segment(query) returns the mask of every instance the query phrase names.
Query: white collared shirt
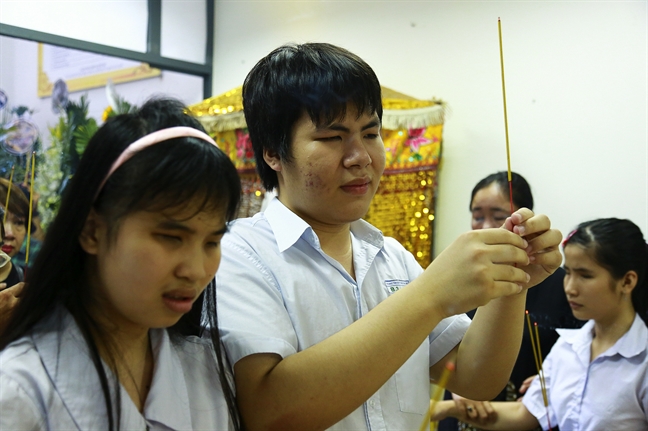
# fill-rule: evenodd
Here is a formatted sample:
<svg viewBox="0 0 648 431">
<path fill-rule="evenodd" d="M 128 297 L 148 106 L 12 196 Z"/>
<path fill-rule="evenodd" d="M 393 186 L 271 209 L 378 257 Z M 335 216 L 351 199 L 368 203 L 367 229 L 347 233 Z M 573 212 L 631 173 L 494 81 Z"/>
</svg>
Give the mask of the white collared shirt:
<svg viewBox="0 0 648 431">
<path fill-rule="evenodd" d="M 594 325 L 594 321 L 589 321 L 580 329 L 556 329 L 561 336 L 543 363 L 549 406 L 549 416 L 552 427 L 559 426 L 561 431 L 599 431 L 603 430 L 628 431 L 648 430 L 648 328 L 637 314 L 631 328 L 608 350 L 590 362 Z M 539 379 L 537 377 L 523 398 L 524 405 L 538 420 L 543 429 L 548 429 L 547 410 L 544 405 Z"/>
<path fill-rule="evenodd" d="M 75 321 L 66 310 L 59 308 L 28 335 L 12 343 L 0 353 L 0 430 L 102 430 L 108 427 L 105 403 L 98 376 L 89 354 L 88 348 Z M 121 407 L 120 430 L 233 430 L 219 380 L 215 356 L 209 341 L 195 337 L 183 338 L 180 342 L 172 341 L 165 329 L 150 330 L 151 344 L 155 361 L 153 378 L 143 411 L 139 412 L 126 391 L 120 385 Z M 114 376 L 109 372 L 111 388 Z"/>
<path fill-rule="evenodd" d="M 275 353 L 285 357 L 313 346 L 348 326 L 366 314 L 391 294 L 415 279 L 423 270 L 411 254 L 392 238 L 384 238 L 381 232 L 361 219 L 351 224 L 353 256 L 356 279 L 352 278 L 341 265 L 322 251 L 317 236 L 310 226 L 275 198 L 264 212 L 247 219 L 239 219 L 232 223 L 222 242 L 222 260 L 217 276 L 219 328 L 232 365 L 245 356 L 257 353 Z M 444 319 L 405 364 L 362 406 L 330 429 L 335 430 L 389 430 L 418 429 L 429 404 L 429 367 L 441 359 L 460 342 L 470 322 L 465 315 Z"/>
</svg>

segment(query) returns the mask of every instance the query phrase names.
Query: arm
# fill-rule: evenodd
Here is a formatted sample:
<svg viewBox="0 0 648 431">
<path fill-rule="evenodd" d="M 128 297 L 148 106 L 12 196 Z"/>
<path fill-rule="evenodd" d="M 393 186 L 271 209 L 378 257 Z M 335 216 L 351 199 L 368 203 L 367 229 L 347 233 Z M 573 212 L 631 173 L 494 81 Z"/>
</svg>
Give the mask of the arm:
<svg viewBox="0 0 648 431">
<path fill-rule="evenodd" d="M 496 396 L 508 380 L 519 351 L 523 332 L 526 291 L 520 294 L 497 298 L 477 310 L 472 323 L 460 344 L 442 360 L 431 367 L 431 378 L 438 377 L 446 361 L 454 358 L 456 365 L 456 371 L 448 383 L 447 388 L 451 391 L 471 399 L 488 400 Z M 531 276 L 525 287 L 535 286 L 552 273 L 560 265 L 562 258 L 557 248 L 562 236 L 559 231 L 550 230 L 550 221 L 545 216 L 537 216 L 532 218 L 512 220 L 508 219 L 504 227 L 508 230 L 522 233 L 529 243 L 530 263 L 522 268 Z M 522 214 L 529 210 L 521 210 Z"/>
<path fill-rule="evenodd" d="M 455 401 L 450 400 L 437 403 L 431 419 L 437 421 L 450 417 L 454 417 L 481 429 L 510 431 L 523 430 L 532 430 L 539 426 L 539 422 L 526 408 L 523 403 L 513 402 L 484 402 L 484 406 L 490 413 L 489 417 L 485 420 L 481 420 L 468 416 L 460 406 L 456 405 Z"/>
<path fill-rule="evenodd" d="M 410 356 L 443 318 L 466 311 L 501 296 L 519 293 L 520 285 L 528 281 L 526 272 L 509 264 L 526 265 L 530 262 L 525 251 L 526 243 L 520 236 L 502 229 L 465 233 L 439 256 L 422 275 L 378 305 L 371 312 L 334 335 L 309 348 L 281 359 L 277 354 L 255 354 L 247 356 L 237 362 L 234 367 L 238 402 L 246 427 L 251 430 L 260 429 L 325 429 L 351 413 L 381 387 Z M 532 216 L 532 212 L 525 212 L 519 217 L 524 220 Z"/>
</svg>

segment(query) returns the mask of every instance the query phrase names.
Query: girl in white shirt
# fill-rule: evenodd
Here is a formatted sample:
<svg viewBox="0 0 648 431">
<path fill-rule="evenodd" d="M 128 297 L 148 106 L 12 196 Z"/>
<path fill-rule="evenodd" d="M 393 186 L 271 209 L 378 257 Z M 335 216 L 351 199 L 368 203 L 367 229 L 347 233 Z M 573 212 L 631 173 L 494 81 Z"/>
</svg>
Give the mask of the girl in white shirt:
<svg viewBox="0 0 648 431">
<path fill-rule="evenodd" d="M 535 379 L 521 402 L 485 403 L 489 414 L 488 418 L 476 424 L 483 428 L 497 430 L 530 430 L 540 425 L 545 430 L 558 426 L 561 431 L 609 430 L 628 431 L 648 430 L 648 330 L 646 326 L 648 299 L 648 247 L 639 228 L 629 220 L 609 218 L 582 223 L 564 240 L 565 270 L 564 289 L 574 316 L 580 320 L 589 320 L 582 328 L 557 330 L 561 336 L 543 363 L 548 401 L 548 408 L 544 403 L 539 378 Z M 463 410 L 456 407 L 452 401 L 439 403 L 434 419 L 452 416 L 468 421 Z"/>
<path fill-rule="evenodd" d="M 0 337 L 0 429 L 239 429 L 239 422 L 230 379 L 218 335 L 214 275 L 220 263 L 220 242 L 228 222 L 235 218 L 240 194 L 240 183 L 234 165 L 194 119 L 185 114 L 182 104 L 169 98 L 147 101 L 137 112 L 116 116 L 101 127 L 91 140 L 64 195 L 58 215 L 50 228 L 8 327 Z M 202 329 L 200 318 L 204 306 L 210 311 L 207 331 Z"/>
</svg>

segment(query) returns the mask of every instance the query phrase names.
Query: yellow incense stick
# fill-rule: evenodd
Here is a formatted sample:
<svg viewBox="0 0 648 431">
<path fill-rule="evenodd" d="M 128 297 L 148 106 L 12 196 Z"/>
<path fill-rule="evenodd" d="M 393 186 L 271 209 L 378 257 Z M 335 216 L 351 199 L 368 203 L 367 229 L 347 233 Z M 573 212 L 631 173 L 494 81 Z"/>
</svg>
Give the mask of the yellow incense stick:
<svg viewBox="0 0 648 431">
<path fill-rule="evenodd" d="M 27 267 L 29 262 L 29 258 L 30 242 L 32 221 L 33 201 L 33 190 L 35 174 L 35 152 L 32 152 L 31 177 L 29 206 L 27 240 L 26 246 L 25 261 L 25 270 Z"/>
<path fill-rule="evenodd" d="M 498 29 L 499 39 L 500 59 L 501 73 L 503 102 L 504 116 L 505 130 L 506 144 L 507 166 L 507 170 L 509 186 L 510 208 L 512 214 L 514 212 L 513 201 L 512 182 L 512 178 L 510 156 L 509 136 L 508 129 L 507 106 L 506 101 L 505 78 L 504 70 L 503 49 L 502 39 L 501 22 L 500 18 L 498 18 Z"/>
<path fill-rule="evenodd" d="M 535 328 L 535 337 L 537 345 L 537 349 L 540 361 L 539 374 L 543 399 L 546 408 L 548 405 L 548 399 L 546 391 L 546 385 L 544 376 L 544 372 L 542 366 L 542 355 L 540 343 L 540 339 L 539 335 L 537 322 L 534 324 Z"/>
<path fill-rule="evenodd" d="M 539 372 L 541 368 L 540 360 L 539 359 L 539 355 L 536 349 L 536 344 L 534 340 L 534 332 L 532 327 L 528 310 L 526 310 L 526 318 L 532 347 L 534 359 L 535 360 L 536 368 Z"/>
<path fill-rule="evenodd" d="M 424 419 L 418 431 L 425 431 L 426 428 L 431 428 L 432 425 L 430 420 L 431 418 L 431 414 L 434 410 L 437 402 L 441 399 L 446 385 L 451 373 L 454 371 L 455 367 L 454 362 L 447 362 L 443 371 L 437 384 L 433 395 L 431 398 L 430 405 L 424 417 Z"/>
<path fill-rule="evenodd" d="M 7 214 L 9 210 L 8 208 L 12 186 L 13 177 L 14 173 L 15 165 L 12 165 L 9 181 L 9 184 L 7 190 L 7 194 L 5 206 L 5 209 L 3 217 L 3 225 L 6 224 Z"/>
</svg>

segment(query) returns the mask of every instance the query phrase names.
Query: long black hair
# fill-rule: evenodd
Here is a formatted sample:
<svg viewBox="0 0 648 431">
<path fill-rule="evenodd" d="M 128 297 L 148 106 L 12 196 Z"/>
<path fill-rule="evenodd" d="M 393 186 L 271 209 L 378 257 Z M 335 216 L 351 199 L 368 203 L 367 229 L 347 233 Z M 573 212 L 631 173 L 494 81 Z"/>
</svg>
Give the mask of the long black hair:
<svg viewBox="0 0 648 431">
<path fill-rule="evenodd" d="M 604 218 L 580 223 L 577 228 L 568 235 L 562 246 L 576 244 L 581 246 L 590 252 L 590 256 L 601 266 L 607 270 L 615 280 L 619 280 L 629 271 L 635 271 L 638 276 L 637 284 L 633 290 L 631 296 L 633 308 L 648 325 L 648 246 L 639 227 L 629 220 L 613 218 Z"/>
<path fill-rule="evenodd" d="M 196 212 L 224 209 L 226 221 L 234 220 L 238 207 L 241 189 L 239 177 L 233 164 L 224 153 L 211 144 L 194 137 L 173 138 L 143 149 L 127 161 L 110 176 L 101 190 L 99 189 L 112 164 L 129 144 L 154 131 L 177 126 L 186 126 L 204 131 L 199 122 L 185 113 L 185 107 L 176 99 L 158 98 L 146 102 L 137 112 L 115 116 L 108 120 L 90 140 L 76 171 L 63 196 L 59 212 L 48 230 L 42 247 L 29 274 L 28 283 L 23 290 L 20 300 L 4 333 L 0 335 L 0 349 L 4 349 L 9 343 L 23 336 L 60 304 L 67 308 L 75 319 L 87 343 L 102 386 L 108 414 L 108 429 L 118 428 L 120 411 L 119 389 L 115 391 L 115 401 L 111 399 L 107 375 L 102 363 L 95 338 L 105 333 L 88 311 L 88 305 L 92 299 L 87 278 L 86 256 L 77 239 L 92 208 L 108 221 L 109 230 L 115 231 L 124 217 L 137 211 L 159 211 L 181 207 L 189 202 L 200 202 Z M 201 335 L 202 330 L 209 330 L 219 367 L 219 377 L 233 423 L 238 430 L 240 422 L 234 399 L 234 392 L 226 373 L 227 359 L 222 351 L 217 322 L 215 283 L 213 279 L 195 303 L 191 312 L 186 314 L 169 330 L 172 335 Z M 207 329 L 201 326 L 201 312 L 206 307 Z"/>
</svg>

